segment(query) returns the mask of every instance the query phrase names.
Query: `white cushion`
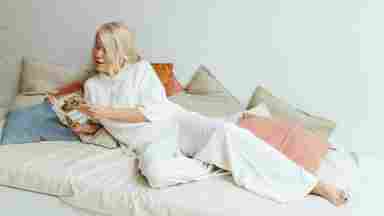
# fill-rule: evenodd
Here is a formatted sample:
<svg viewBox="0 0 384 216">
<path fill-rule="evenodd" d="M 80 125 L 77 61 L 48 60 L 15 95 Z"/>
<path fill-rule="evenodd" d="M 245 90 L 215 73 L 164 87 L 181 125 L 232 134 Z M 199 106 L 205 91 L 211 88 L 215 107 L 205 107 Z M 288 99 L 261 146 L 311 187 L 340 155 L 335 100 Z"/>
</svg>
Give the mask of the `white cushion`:
<svg viewBox="0 0 384 216">
<path fill-rule="evenodd" d="M 255 107 L 249 110 L 247 110 L 247 112 L 257 116 L 268 118 L 271 118 L 272 116 L 268 108 L 265 103 L 261 103 L 259 104 Z"/>
<path fill-rule="evenodd" d="M 10 186 L 14 187 L 53 195 L 66 196 L 72 195 L 72 189 L 68 178 L 72 168 L 83 160 L 105 153 L 102 148 L 91 145 L 87 145 L 76 142 L 42 142 L 40 143 L 14 144 L 4 145 L 0 146 L 0 185 Z"/>
</svg>

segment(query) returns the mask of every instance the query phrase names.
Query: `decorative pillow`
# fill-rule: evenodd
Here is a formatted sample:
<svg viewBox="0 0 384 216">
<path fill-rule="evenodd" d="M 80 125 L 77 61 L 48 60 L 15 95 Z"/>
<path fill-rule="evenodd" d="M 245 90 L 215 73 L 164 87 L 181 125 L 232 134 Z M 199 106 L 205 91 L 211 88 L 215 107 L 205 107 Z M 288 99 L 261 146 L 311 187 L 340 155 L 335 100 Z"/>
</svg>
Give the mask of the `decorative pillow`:
<svg viewBox="0 0 384 216">
<path fill-rule="evenodd" d="M 12 104 L 14 99 L 17 94 L 18 90 L 18 85 L 21 68 L 20 65 L 20 59 L 16 57 L 0 57 L 0 72 L 1 76 L 0 83 L 0 108 L 7 108 Z"/>
<path fill-rule="evenodd" d="M 253 116 L 245 119 L 240 119 L 238 125 L 252 132 L 257 137 L 261 138 L 267 143 L 271 145 L 284 154 L 289 158 L 309 171 L 313 173 L 319 168 L 322 158 L 326 155 L 329 144 L 326 139 L 316 135 L 306 129 L 298 123 L 293 123 L 283 119 L 259 117 L 257 116 Z"/>
<path fill-rule="evenodd" d="M 151 63 L 151 64 L 165 88 L 167 96 L 171 96 L 182 91 L 182 87 L 180 90 L 181 85 L 180 84 L 175 77 L 173 70 L 173 64 L 171 63 Z"/>
<path fill-rule="evenodd" d="M 246 111 L 248 113 L 258 116 L 267 118 L 271 118 L 272 116 L 265 103 L 261 103 L 259 104 L 255 107 L 251 109 Z"/>
<path fill-rule="evenodd" d="M 261 103 L 265 103 L 273 117 L 284 118 L 294 122 L 298 122 L 302 124 L 305 128 L 321 136 L 328 138 L 336 127 L 336 123 L 334 121 L 321 117 L 313 115 L 299 109 L 295 108 L 291 105 L 281 99 L 274 96 L 266 89 L 260 86 L 255 89 L 255 90 L 253 95 L 248 105 L 247 109 L 251 109 Z"/>
<path fill-rule="evenodd" d="M 223 87 L 223 86 L 204 66 L 200 66 L 197 70 L 192 79 L 188 84 L 185 92 L 180 93 L 168 98 L 172 101 L 180 105 L 186 109 L 191 111 L 200 113 L 207 116 L 214 117 L 221 117 L 231 115 L 243 111 L 243 109 L 239 101 L 235 97 L 231 95 L 229 91 Z"/>
<path fill-rule="evenodd" d="M 43 103 L 46 96 L 41 94 L 37 95 L 32 95 L 28 96 L 20 94 L 18 95 L 17 95 L 13 104 L 10 108 L 11 111 L 18 109 L 24 108 L 35 105 Z"/>
<path fill-rule="evenodd" d="M 187 85 L 186 90 L 189 94 L 196 94 L 200 95 L 211 94 L 223 94 L 232 96 L 234 100 L 235 100 L 239 101 L 234 97 L 231 94 L 221 83 L 205 66 L 201 65 L 200 65 L 197 70 L 194 74 L 191 80 Z"/>
<path fill-rule="evenodd" d="M 26 58 L 26 56 L 23 60 L 23 69 L 21 75 L 21 92 L 24 93 L 32 92 L 37 93 L 44 93 L 50 91 L 76 80 L 81 80 L 88 76 L 87 71 L 85 70 L 68 69 L 63 66 L 49 63 L 45 63 L 40 61 L 33 58 Z"/>
<path fill-rule="evenodd" d="M 77 136 L 73 134 L 71 130 L 61 125 L 57 120 L 56 114 L 52 110 L 50 106 L 47 102 L 23 108 L 13 110 L 8 113 L 7 120 L 3 129 L 3 135 L 1 140 L 1 144 L 18 144 L 36 142 L 49 140 L 50 141 L 60 140 L 63 141 L 70 141 L 79 140 Z"/>
</svg>

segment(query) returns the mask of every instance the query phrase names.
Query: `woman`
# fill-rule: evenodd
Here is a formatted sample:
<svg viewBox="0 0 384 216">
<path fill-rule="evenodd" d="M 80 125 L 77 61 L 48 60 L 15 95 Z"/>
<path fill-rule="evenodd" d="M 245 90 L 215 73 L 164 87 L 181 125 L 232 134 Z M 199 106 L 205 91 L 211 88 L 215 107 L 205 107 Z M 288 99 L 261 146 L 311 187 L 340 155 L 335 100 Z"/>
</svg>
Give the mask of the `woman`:
<svg viewBox="0 0 384 216">
<path fill-rule="evenodd" d="M 81 112 L 96 118 L 117 139 L 133 148 L 139 156 L 139 168 L 152 187 L 159 188 L 201 179 L 211 173 L 205 164 L 210 164 L 231 172 L 235 183 L 240 186 L 259 195 L 282 203 L 301 198 L 310 193 L 319 195 L 327 199 L 337 207 L 347 201 L 345 192 L 332 185 L 322 183 L 313 175 L 297 165 L 272 147 L 256 137 L 248 131 L 239 127 L 232 122 L 222 119 L 209 118 L 196 113 L 187 111 L 167 99 L 164 89 L 149 63 L 144 60 L 139 60 L 134 46 L 133 35 L 123 23 L 111 22 L 103 25 L 98 28 L 95 38 L 95 46 L 93 50 L 94 62 L 99 73 L 85 82 L 84 92 L 87 105 L 81 106 Z M 88 126 L 86 132 L 93 126 Z"/>
</svg>

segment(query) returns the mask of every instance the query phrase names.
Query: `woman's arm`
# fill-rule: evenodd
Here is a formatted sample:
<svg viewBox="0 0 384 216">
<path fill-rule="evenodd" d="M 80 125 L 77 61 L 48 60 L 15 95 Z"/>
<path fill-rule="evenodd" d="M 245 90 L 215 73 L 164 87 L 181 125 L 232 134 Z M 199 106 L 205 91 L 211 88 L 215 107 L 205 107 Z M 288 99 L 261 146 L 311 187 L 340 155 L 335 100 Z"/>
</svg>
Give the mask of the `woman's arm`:
<svg viewBox="0 0 384 216">
<path fill-rule="evenodd" d="M 77 91 L 81 90 L 83 85 L 83 81 L 77 80 L 75 81 L 74 81 L 61 87 L 60 87 L 52 92 L 52 95 L 55 96 L 59 96 L 72 93 Z"/>
<path fill-rule="evenodd" d="M 132 108 L 113 108 L 109 107 L 97 106 L 81 105 L 79 111 L 90 116 L 91 117 L 95 119 L 108 119 L 125 122 L 132 123 L 136 123 L 147 122 L 148 120 L 143 114 L 138 107 Z"/>
<path fill-rule="evenodd" d="M 101 126 L 98 124 L 90 123 L 86 123 L 88 124 L 78 125 L 71 127 L 72 131 L 79 135 L 80 134 L 94 134 Z"/>
</svg>

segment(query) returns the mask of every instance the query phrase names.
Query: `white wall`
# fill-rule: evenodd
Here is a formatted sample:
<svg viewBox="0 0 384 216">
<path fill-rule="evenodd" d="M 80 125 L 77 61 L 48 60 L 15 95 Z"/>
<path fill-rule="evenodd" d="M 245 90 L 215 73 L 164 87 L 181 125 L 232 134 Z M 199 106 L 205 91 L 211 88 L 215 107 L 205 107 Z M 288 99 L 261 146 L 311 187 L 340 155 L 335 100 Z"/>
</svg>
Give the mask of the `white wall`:
<svg viewBox="0 0 384 216">
<path fill-rule="evenodd" d="M 137 33 L 138 45 L 144 57 L 154 61 L 171 61 L 175 63 L 177 76 L 183 83 L 187 82 L 198 64 L 206 64 L 228 88 L 246 105 L 255 86 L 262 84 L 267 87 L 275 94 L 307 111 L 334 119 L 339 123 L 334 135 L 335 140 L 351 149 L 363 151 L 377 151 L 383 149 L 380 138 L 384 103 L 380 96 L 384 89 L 381 84 L 383 68 L 384 33 L 382 21 L 384 17 L 382 10 L 384 4 L 381 0 L 339 1 L 328 0 L 318 1 L 299 0 L 281 1 L 276 0 L 262 1 L 219 1 L 209 0 L 181 1 L 173 0 L 151 1 L 147 0 L 135 1 L 118 0 L 104 1 L 84 0 L 80 1 L 38 0 L 1 0 L 0 5 L 0 56 L 9 55 L 30 55 L 48 59 L 53 62 L 69 65 L 79 65 L 89 60 L 89 50 L 92 45 L 94 31 L 97 25 L 107 21 L 123 20 Z"/>
</svg>

